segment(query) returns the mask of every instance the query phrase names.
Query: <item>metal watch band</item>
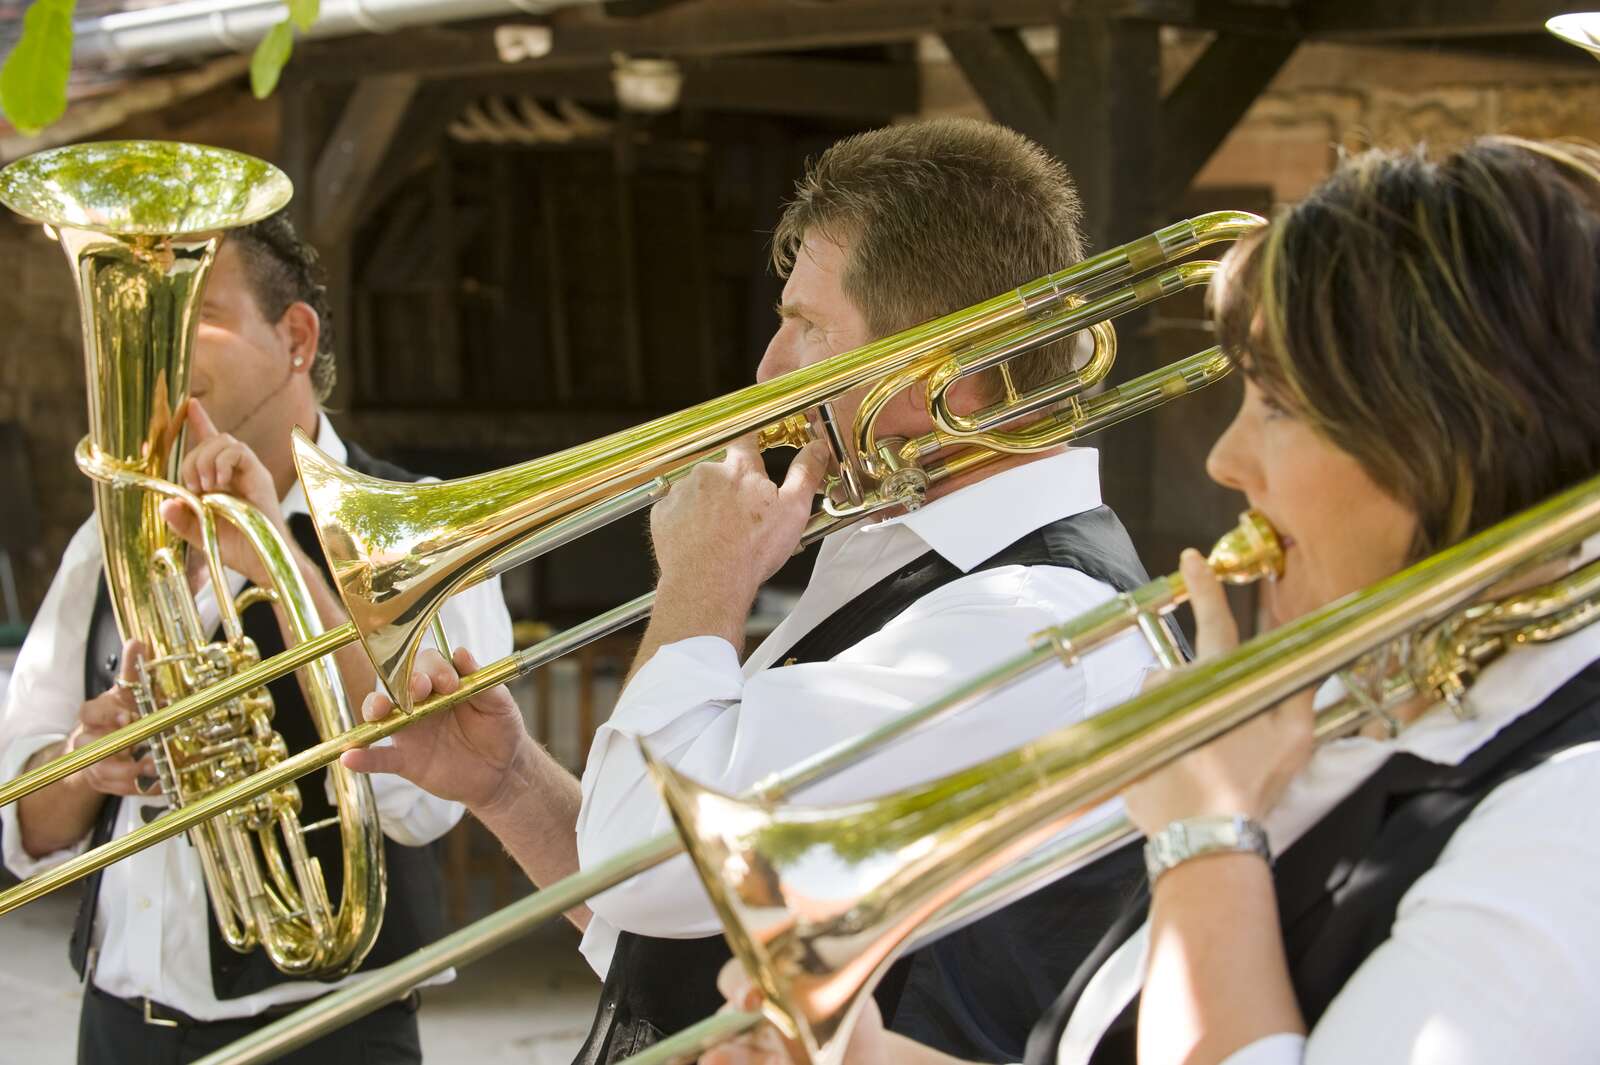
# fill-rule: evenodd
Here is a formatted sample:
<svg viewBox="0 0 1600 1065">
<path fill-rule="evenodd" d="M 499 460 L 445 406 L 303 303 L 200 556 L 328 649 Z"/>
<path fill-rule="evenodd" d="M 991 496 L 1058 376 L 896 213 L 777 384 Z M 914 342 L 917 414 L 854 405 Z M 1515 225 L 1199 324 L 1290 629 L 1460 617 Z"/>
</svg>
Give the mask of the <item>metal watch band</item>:
<svg viewBox="0 0 1600 1065">
<path fill-rule="evenodd" d="M 1243 815 L 1208 815 L 1174 821 L 1147 841 L 1144 851 L 1148 876 L 1152 887 L 1162 874 L 1187 860 L 1209 854 L 1228 852 L 1255 853 L 1270 864 L 1272 860 L 1265 830 L 1255 821 Z"/>
</svg>

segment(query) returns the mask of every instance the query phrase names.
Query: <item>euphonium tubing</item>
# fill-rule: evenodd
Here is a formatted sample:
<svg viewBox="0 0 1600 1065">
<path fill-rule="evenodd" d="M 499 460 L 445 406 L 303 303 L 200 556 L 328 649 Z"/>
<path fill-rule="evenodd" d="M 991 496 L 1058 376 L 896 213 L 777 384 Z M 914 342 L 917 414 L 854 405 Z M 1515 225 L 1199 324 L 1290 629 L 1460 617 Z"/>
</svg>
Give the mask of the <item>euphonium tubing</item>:
<svg viewBox="0 0 1600 1065">
<path fill-rule="evenodd" d="M 259 656 L 244 632 L 240 612 L 251 598 L 275 601 L 288 630 L 303 641 L 321 635 L 321 622 L 285 543 L 259 511 L 229 496 L 198 497 L 177 484 L 190 365 L 201 294 L 223 232 L 280 210 L 291 194 L 288 179 L 267 163 L 237 153 L 191 145 L 136 141 L 67 146 L 28 157 L 0 171 L 0 200 L 47 227 L 65 252 L 78 288 L 89 389 L 89 433 L 77 450 L 78 466 L 92 481 L 107 587 L 120 633 L 151 649 L 131 687 L 141 716 L 152 717 L 165 704 L 250 670 Z M 298 788 L 287 782 L 191 834 L 219 932 L 230 947 L 243 953 L 260 946 L 274 966 L 292 975 L 337 976 L 357 966 L 375 939 L 384 899 L 383 853 L 370 782 L 339 769 L 331 775 L 340 834 L 344 891 L 338 907 L 329 899 L 320 866 L 307 849 Z M 145 728 L 163 794 L 175 809 L 197 804 L 212 789 L 272 764 L 287 752 L 270 723 L 272 700 L 264 687 L 238 688 L 196 727 Z M 216 593 L 222 639 L 208 638 L 188 586 L 184 545 L 158 516 L 163 498 L 176 498 L 195 513 L 202 533 L 202 553 Z M 301 675 L 308 713 L 323 738 L 348 728 L 353 719 L 332 662 L 322 658 Z M 238 604 L 229 596 L 215 532 L 216 517 L 235 527 L 260 557 L 270 578 Z"/>
<path fill-rule="evenodd" d="M 1600 619 L 1600 561 L 1593 561 L 1544 586 L 1488 603 L 1480 600 L 1486 589 L 1577 547 L 1600 530 L 1600 478 L 1593 478 L 1401 572 L 1217 657 L 1197 663 L 1126 703 L 963 771 L 868 801 L 836 807 L 775 806 L 716 794 L 645 755 L 719 914 L 729 943 L 764 995 L 763 1015 L 784 1036 L 796 1061 L 828 1065 L 840 1059 L 865 995 L 919 928 L 1141 777 L 1330 675 L 1339 673 L 1350 696 L 1317 716 L 1318 738 L 1342 734 L 1410 699 L 1425 696 L 1456 706 L 1484 664 L 1524 643 L 1553 640 Z M 1072 856 L 1080 860 L 1127 837 L 1127 824 L 1095 825 L 1099 841 Z"/>
<path fill-rule="evenodd" d="M 361 983 L 336 991 L 204 1059 L 200 1065 L 248 1065 L 269 1061 L 399 997 L 436 972 L 467 963 L 523 935 L 602 892 L 683 852 L 679 838 L 669 833 L 647 841 L 587 871 L 566 878 L 391 965 L 369 972 Z M 1170 639 L 1159 620 L 1153 628 L 1142 625 L 1139 618 L 1168 613 L 1188 596 L 1181 577 L 1174 573 L 1121 596 L 1093 612 L 1036 634 L 1029 650 L 976 677 L 941 698 L 861 735 L 841 742 L 756 783 L 745 796 L 751 802 L 772 803 L 844 769 L 913 732 L 960 713 L 1040 669 L 1063 661 L 1063 647 L 1081 655 L 1135 626 L 1170 648 Z M 1220 540 L 1207 559 L 1221 579 L 1237 585 L 1277 574 L 1282 555 L 1272 530 L 1255 514 L 1245 514 L 1235 530 Z M 1009 873 L 1002 881 L 1013 890 L 1051 877 L 1065 857 L 1054 852 Z M 993 887 L 947 908 L 944 929 L 986 913 Z M 432 713 L 435 699 L 418 705 L 415 713 Z"/>
<path fill-rule="evenodd" d="M 1094 314 L 1120 314 L 1203 279 L 1212 264 L 1194 262 L 1121 290 L 1107 290 L 1200 248 L 1243 235 L 1263 222 L 1244 212 L 1215 212 L 1173 225 L 963 311 L 633 430 L 502 471 L 431 485 L 404 485 L 361 477 L 322 458 L 309 443 L 297 442 L 297 461 L 324 489 L 310 498 L 325 549 L 348 547 L 352 541 L 339 522 L 370 531 L 395 523 L 432 552 L 455 551 L 450 563 L 393 553 L 383 566 L 341 553 L 339 591 L 354 619 L 196 695 L 190 696 L 0 786 L 1 806 L 359 639 L 375 661 L 409 662 L 422 629 L 449 594 L 504 571 L 653 502 L 697 460 L 717 457 L 726 441 L 759 428 L 763 447 L 799 447 L 812 435 L 804 413 L 815 408 L 837 455 L 851 446 L 833 425 L 827 404 L 838 395 L 895 367 L 896 389 L 915 384 L 908 365 L 942 373 L 929 398 L 932 403 L 956 378 L 996 366 L 996 351 L 1057 340 L 1077 330 L 1099 328 Z M 816 539 L 901 498 L 995 460 L 1002 451 L 988 446 L 1002 419 L 990 408 L 970 439 L 937 430 L 914 441 L 893 441 L 873 463 L 898 466 L 885 481 L 896 490 L 841 507 L 829 499 L 807 528 L 807 540 Z M 1037 433 L 1026 440 L 1028 447 L 1052 446 L 1117 424 L 1226 376 L 1231 366 L 1217 348 L 1210 348 L 1084 401 L 1070 396 L 1071 423 L 1052 415 L 1050 442 Z M 512 517 L 491 513 L 484 521 L 494 528 L 492 549 L 479 547 L 481 523 L 460 517 L 462 505 L 480 506 L 492 489 L 495 500 L 511 499 Z M 577 506 L 576 512 L 532 528 L 527 517 L 529 486 L 563 498 L 546 510 Z M 859 446 L 880 447 L 873 430 L 878 408 L 864 404 L 855 435 Z M 1096 355 L 1089 367 L 1070 376 L 1078 390 L 1097 384 L 1110 364 Z M 588 490 L 563 493 L 547 484 L 549 468 L 562 469 L 570 486 L 581 467 Z M 402 607 L 393 591 L 372 594 L 386 579 L 379 570 L 407 581 L 410 604 Z M 402 712 L 409 707 L 409 687 L 379 670 Z M 410 516 L 376 512 L 375 497 Z M 1097 333 L 1097 349 L 1114 344 L 1108 328 Z M 865 460 L 848 456 L 839 464 L 846 473 Z M 390 624 L 401 610 L 407 613 L 403 627 Z M 432 520 L 429 507 L 449 520 Z"/>
</svg>

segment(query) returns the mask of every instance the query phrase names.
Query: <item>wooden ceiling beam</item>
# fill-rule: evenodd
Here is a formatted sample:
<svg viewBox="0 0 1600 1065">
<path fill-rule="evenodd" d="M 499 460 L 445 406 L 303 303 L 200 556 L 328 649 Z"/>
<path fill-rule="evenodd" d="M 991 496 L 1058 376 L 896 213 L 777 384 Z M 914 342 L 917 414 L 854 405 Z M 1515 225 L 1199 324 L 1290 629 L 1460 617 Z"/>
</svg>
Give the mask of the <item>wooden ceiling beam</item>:
<svg viewBox="0 0 1600 1065">
<path fill-rule="evenodd" d="M 993 119 L 1047 146 L 1055 141 L 1054 87 L 1051 80 L 1027 48 L 1017 30 L 990 27 L 946 31 L 941 38 L 956 64 Z"/>
<path fill-rule="evenodd" d="M 366 194 L 420 86 L 420 80 L 410 75 L 397 74 L 367 79 L 358 84 L 320 154 L 311 175 L 309 214 L 312 242 L 322 246 L 346 240 L 367 199 Z"/>
<path fill-rule="evenodd" d="M 1181 197 L 1191 182 L 1295 51 L 1298 42 L 1293 38 L 1265 38 L 1222 33 L 1211 42 L 1178 84 L 1170 89 L 1161 104 L 1160 166 L 1157 193 L 1158 202 L 1169 203 Z"/>
<path fill-rule="evenodd" d="M 1550 17 L 1573 9 L 1573 0 L 1408 0 L 1402 3 L 1391 0 L 1304 0 L 1299 16 L 1308 37 L 1324 40 L 1367 41 L 1530 34 L 1542 36 L 1544 22 Z"/>
<path fill-rule="evenodd" d="M 889 43 L 912 40 L 921 35 L 986 26 L 1015 27 L 1053 23 L 1061 0 L 888 0 L 855 0 L 850 4 L 799 5 L 787 0 L 704 0 L 629 19 L 607 18 L 601 10 L 586 6 L 557 10 L 545 19 L 554 40 L 546 57 L 511 65 L 501 62 L 494 41 L 494 27 L 516 19 L 411 29 L 387 35 L 309 42 L 299 48 L 284 77 L 317 81 L 345 81 L 386 73 L 409 73 L 427 79 L 605 65 L 613 52 L 666 55 L 678 58 L 709 57 Z"/>
</svg>

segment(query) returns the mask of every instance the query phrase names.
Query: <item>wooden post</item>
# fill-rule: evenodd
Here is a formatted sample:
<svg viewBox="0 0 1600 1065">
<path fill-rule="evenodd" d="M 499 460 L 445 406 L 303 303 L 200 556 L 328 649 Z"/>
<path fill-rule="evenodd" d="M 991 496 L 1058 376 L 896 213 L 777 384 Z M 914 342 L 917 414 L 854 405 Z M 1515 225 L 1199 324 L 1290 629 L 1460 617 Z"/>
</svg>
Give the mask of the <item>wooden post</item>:
<svg viewBox="0 0 1600 1065">
<path fill-rule="evenodd" d="M 1157 24 L 1113 17 L 1085 4 L 1080 12 L 1058 20 L 1058 71 L 1055 101 L 1056 147 L 1078 184 L 1085 211 L 1084 228 L 1094 250 L 1103 250 L 1133 240 L 1171 218 L 1172 206 L 1157 203 L 1160 53 Z M 1150 484 L 1156 436 L 1151 417 L 1134 419 L 1101 441 L 1102 491 L 1139 543 L 1150 522 L 1157 489 Z M 1142 312 L 1119 317 L 1115 325 L 1120 343 L 1114 380 L 1125 381 L 1152 369 L 1157 362 L 1152 313 Z"/>
</svg>

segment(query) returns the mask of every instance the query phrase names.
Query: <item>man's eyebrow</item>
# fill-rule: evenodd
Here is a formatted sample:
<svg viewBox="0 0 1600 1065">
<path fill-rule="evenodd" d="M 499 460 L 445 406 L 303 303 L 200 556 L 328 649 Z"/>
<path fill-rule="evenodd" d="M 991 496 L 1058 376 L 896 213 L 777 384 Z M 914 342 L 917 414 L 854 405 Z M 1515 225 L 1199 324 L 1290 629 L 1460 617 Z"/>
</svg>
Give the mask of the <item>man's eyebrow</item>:
<svg viewBox="0 0 1600 1065">
<path fill-rule="evenodd" d="M 815 323 L 816 319 L 814 314 L 808 306 L 800 302 L 786 302 L 780 299 L 774 306 L 775 313 L 782 319 L 798 319 L 809 322 Z"/>
</svg>

